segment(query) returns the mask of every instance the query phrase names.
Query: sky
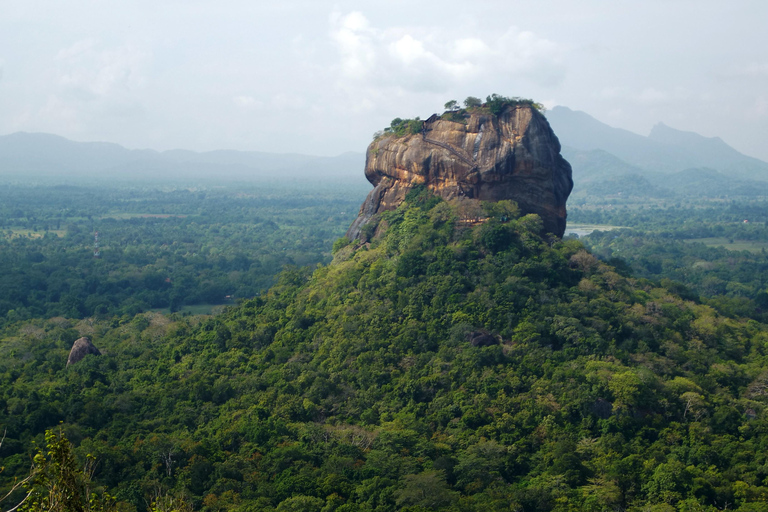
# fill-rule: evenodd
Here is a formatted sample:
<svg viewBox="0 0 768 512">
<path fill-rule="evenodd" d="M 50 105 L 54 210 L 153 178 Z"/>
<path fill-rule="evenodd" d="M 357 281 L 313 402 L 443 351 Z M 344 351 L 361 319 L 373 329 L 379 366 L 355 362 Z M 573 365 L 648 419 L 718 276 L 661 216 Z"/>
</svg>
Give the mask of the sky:
<svg viewBox="0 0 768 512">
<path fill-rule="evenodd" d="M 743 153 L 768 161 L 768 0 L 579 0 L 370 1 L 264 0 L 0 0 L 0 136 L 18 131 L 55 133 L 77 141 L 109 141 L 131 148 L 208 150 L 227 149 L 325 155 L 364 151 L 376 131 L 388 125 L 393 118 L 428 117 L 448 101 L 494 94 L 532 98 L 550 108 L 558 104 L 586 112 L 609 125 L 646 135 L 657 122 L 710 137 L 718 136 Z"/>
</svg>

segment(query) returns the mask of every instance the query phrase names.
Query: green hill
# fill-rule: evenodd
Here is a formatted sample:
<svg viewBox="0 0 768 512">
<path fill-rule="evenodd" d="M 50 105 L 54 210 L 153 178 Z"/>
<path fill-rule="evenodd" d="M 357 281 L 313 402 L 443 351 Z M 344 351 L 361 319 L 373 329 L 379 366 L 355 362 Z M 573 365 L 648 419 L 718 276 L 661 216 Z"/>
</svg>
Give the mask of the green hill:
<svg viewBox="0 0 768 512">
<path fill-rule="evenodd" d="M 382 215 L 372 243 L 361 246 L 339 240 L 333 263 L 315 270 L 287 269 L 269 292 L 200 323 L 143 314 L 128 322 L 66 325 L 59 319 L 24 324 L 0 348 L 0 423 L 8 432 L 1 454 L 6 477 L 26 474 L 33 439 L 42 444 L 42 431 L 60 423 L 79 453 L 97 457 L 96 480 L 117 497 L 119 510 L 145 510 L 150 496 L 165 492 L 202 510 L 408 511 L 577 510 L 768 510 L 768 331 L 762 323 L 719 316 L 711 307 L 687 301 L 650 281 L 630 278 L 588 254 L 579 243 L 542 236 L 537 215 L 519 216 L 513 202 L 483 203 L 479 226 L 462 221 L 467 203 L 447 203 L 416 189 L 399 209 Z M 85 329 L 102 352 L 68 368 L 61 330 Z"/>
</svg>

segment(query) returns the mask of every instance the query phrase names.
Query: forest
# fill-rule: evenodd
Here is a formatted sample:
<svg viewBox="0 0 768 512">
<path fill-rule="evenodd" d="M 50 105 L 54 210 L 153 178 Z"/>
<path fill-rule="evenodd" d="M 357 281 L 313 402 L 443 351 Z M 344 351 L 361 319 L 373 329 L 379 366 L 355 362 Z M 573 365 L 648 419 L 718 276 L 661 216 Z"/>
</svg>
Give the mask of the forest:
<svg viewBox="0 0 768 512">
<path fill-rule="evenodd" d="M 317 511 L 540 510 L 768 511 L 768 327 L 764 322 L 763 252 L 706 245 L 714 236 L 761 243 L 764 226 L 758 203 L 662 205 L 648 211 L 630 203 L 607 209 L 587 204 L 569 209 L 570 220 L 627 227 L 564 240 L 542 234 L 539 217 L 520 214 L 514 202 L 483 203 L 485 223 L 473 226 L 458 222 L 458 206 L 416 188 L 399 209 L 382 215 L 372 243 L 363 245 L 340 238 L 356 211 L 361 192 L 305 190 L 301 192 L 190 190 L 51 191 L 8 188 L 2 205 L 4 278 L 10 283 L 38 283 L 8 292 L 0 349 L 1 498 L 32 470 L 37 476 L 0 503 L 5 511 L 29 493 L 40 505 L 65 466 L 91 510 Z M 68 351 L 76 337 L 88 336 L 102 353 L 66 367 Z M 222 294 L 236 297 L 222 309 L 196 314 L 183 306 L 222 304 Z M 93 232 L 99 231 L 101 258 L 93 258 Z"/>
<path fill-rule="evenodd" d="M 359 208 L 359 190 L 353 186 L 324 187 L 317 184 L 294 184 L 277 183 L 258 186 L 234 184 L 217 187 L 174 187 L 158 188 L 86 186 L 0 186 L 0 313 L 0 323 L 36 318 L 130 317 L 149 310 L 188 311 L 209 311 L 213 305 L 232 304 L 239 298 L 253 297 L 273 283 L 274 276 L 286 265 L 309 266 L 330 261 L 330 246 L 349 224 Z M 99 258 L 94 257 L 97 232 Z"/>
<path fill-rule="evenodd" d="M 742 197 L 726 200 L 690 199 L 683 201 L 673 199 L 655 204 L 612 198 L 609 205 L 592 204 L 573 209 L 570 217 L 577 222 L 622 227 L 603 231 L 597 230 L 584 239 L 585 245 L 597 256 L 633 274 L 662 282 L 685 298 L 712 305 L 720 314 L 752 318 L 763 322 L 768 321 L 768 284 L 765 279 L 768 268 L 768 202 L 764 199 Z"/>
</svg>

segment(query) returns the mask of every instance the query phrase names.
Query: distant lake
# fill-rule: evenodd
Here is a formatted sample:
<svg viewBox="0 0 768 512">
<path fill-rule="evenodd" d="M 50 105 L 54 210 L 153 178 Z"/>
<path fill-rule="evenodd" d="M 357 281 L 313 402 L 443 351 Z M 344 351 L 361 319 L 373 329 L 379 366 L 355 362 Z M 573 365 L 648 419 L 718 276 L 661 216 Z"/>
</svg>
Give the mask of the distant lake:
<svg viewBox="0 0 768 512">
<path fill-rule="evenodd" d="M 597 230 L 602 231 L 607 231 L 624 228 L 623 226 L 602 225 L 586 224 L 567 223 L 566 229 L 564 235 L 565 236 L 572 234 L 576 235 L 580 238 L 588 235 Z"/>
</svg>

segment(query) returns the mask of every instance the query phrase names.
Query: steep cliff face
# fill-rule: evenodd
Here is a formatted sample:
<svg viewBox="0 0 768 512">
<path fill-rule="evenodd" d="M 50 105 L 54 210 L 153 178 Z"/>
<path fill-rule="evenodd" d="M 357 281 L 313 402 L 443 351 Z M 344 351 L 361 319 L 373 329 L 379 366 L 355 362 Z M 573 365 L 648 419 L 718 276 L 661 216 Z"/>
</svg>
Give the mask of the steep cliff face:
<svg viewBox="0 0 768 512">
<path fill-rule="evenodd" d="M 570 164 L 560 155 L 560 144 L 543 115 L 529 105 L 507 106 L 498 116 L 476 109 L 467 114 L 462 123 L 433 116 L 425 122 L 421 133 L 401 137 L 386 135 L 375 139 L 367 149 L 365 175 L 374 186 L 361 207 L 359 216 L 348 229 L 347 236 L 350 240 L 358 238 L 362 227 L 378 212 L 397 208 L 412 187 L 422 184 L 444 199 L 464 198 L 495 201 L 510 199 L 516 201 L 523 213 L 535 213 L 541 216 L 546 231 L 562 237 L 566 222 L 566 201 L 573 186 Z"/>
</svg>

